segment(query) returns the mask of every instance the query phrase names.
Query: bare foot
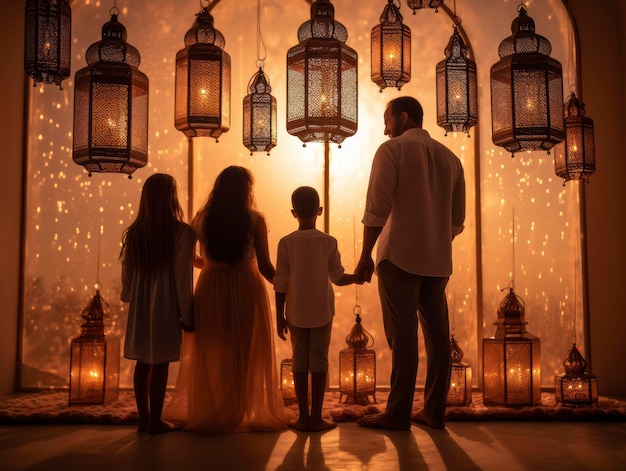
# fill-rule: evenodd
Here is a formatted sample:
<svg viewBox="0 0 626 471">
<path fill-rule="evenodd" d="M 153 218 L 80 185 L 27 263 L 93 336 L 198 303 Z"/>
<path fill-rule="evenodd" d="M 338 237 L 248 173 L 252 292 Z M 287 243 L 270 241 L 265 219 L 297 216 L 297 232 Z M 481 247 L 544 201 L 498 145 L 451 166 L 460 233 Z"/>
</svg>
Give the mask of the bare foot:
<svg viewBox="0 0 626 471">
<path fill-rule="evenodd" d="M 444 429 L 445 425 L 443 421 L 439 422 L 440 421 L 434 421 L 426 417 L 424 413 L 423 409 L 415 413 L 411 418 L 411 420 L 417 423 L 423 424 L 435 429 Z"/>
<path fill-rule="evenodd" d="M 180 427 L 174 424 L 164 421 L 160 421 L 159 423 L 152 425 L 148 426 L 147 432 L 152 434 L 165 433 L 172 432 L 180 430 Z"/>
<path fill-rule="evenodd" d="M 323 419 L 318 419 L 320 420 L 313 420 L 311 421 L 311 425 L 309 430 L 314 432 L 328 430 L 332 429 L 337 427 L 337 424 L 333 421 L 327 421 Z"/>
<path fill-rule="evenodd" d="M 398 430 L 410 430 L 411 426 L 409 422 L 407 425 L 397 421 L 389 418 L 386 414 L 382 413 L 378 414 L 367 415 L 357 420 L 357 424 L 364 427 L 375 428 Z"/>
<path fill-rule="evenodd" d="M 289 427 L 299 431 L 309 431 L 310 429 L 310 424 L 308 420 L 303 420 L 300 419 L 293 421 L 288 424 Z"/>
</svg>

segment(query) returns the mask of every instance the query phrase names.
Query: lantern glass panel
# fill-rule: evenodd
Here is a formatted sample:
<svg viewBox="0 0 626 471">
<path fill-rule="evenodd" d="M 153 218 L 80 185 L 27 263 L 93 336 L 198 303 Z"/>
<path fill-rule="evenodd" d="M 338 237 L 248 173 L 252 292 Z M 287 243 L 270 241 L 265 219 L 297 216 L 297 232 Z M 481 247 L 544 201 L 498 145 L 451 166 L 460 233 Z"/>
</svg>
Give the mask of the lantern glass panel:
<svg viewBox="0 0 626 471">
<path fill-rule="evenodd" d="M 472 371 L 470 365 L 463 363 L 453 363 L 451 367 L 451 373 L 450 384 L 448 392 L 447 401 L 447 406 L 465 406 L 471 404 L 472 400 Z"/>
<path fill-rule="evenodd" d="M 281 393 L 284 400 L 288 401 L 292 401 L 296 399 L 294 382 L 292 370 L 292 359 L 283 359 L 281 362 Z"/>
<path fill-rule="evenodd" d="M 566 405 L 579 406 L 591 405 L 598 402 L 597 379 L 594 375 L 584 373 L 580 375 L 571 376 L 566 374 L 561 374 L 555 375 L 555 393 L 556 401 Z"/>
<path fill-rule="evenodd" d="M 367 400 L 367 396 L 375 394 L 376 381 L 375 362 L 376 360 L 374 351 L 366 348 L 347 348 L 340 351 L 340 394 L 346 396 L 349 402 L 357 402 Z"/>
<path fill-rule="evenodd" d="M 101 404 L 118 398 L 120 354 L 119 340 L 107 340 L 103 337 L 92 338 L 86 337 L 79 337 L 72 340 L 71 347 L 70 376 L 70 389 L 69 404 Z"/>
</svg>

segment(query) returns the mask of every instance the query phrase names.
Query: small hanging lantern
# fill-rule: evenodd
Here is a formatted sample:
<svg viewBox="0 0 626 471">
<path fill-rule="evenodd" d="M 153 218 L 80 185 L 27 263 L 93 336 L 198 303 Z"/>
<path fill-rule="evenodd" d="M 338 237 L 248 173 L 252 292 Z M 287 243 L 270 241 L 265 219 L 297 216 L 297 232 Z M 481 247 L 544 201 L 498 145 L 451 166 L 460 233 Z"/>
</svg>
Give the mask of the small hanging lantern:
<svg viewBox="0 0 626 471">
<path fill-rule="evenodd" d="M 562 82 L 562 67 L 558 61 L 549 57 L 551 50 L 550 42 L 546 38 L 535 33 L 534 20 L 527 15 L 525 7 L 521 4 L 518 8 L 519 15 L 512 23 L 511 30 L 513 34 L 502 41 L 499 46 L 498 53 L 501 59 L 491 67 L 490 78 L 491 86 L 492 139 L 495 145 L 501 146 L 513 154 L 520 151 L 550 150 L 554 145 L 564 139 L 563 95 Z"/>
<path fill-rule="evenodd" d="M 472 404 L 472 371 L 470 365 L 462 361 L 464 354 L 457 342 L 453 333 L 450 340 L 451 350 L 451 354 L 452 360 L 450 384 L 447 399 L 447 406 L 466 406 Z"/>
<path fill-rule="evenodd" d="M 555 394 L 557 403 L 576 407 L 581 406 L 597 405 L 598 399 L 597 380 L 597 376 L 585 372 L 587 365 L 586 361 L 579 351 L 574 338 L 572 347 L 563 363 L 565 369 L 565 373 L 555 375 Z"/>
<path fill-rule="evenodd" d="M 585 106 L 576 96 L 573 91 L 565 105 L 565 142 L 563 154 L 556 154 L 555 159 L 555 174 L 564 179 L 564 183 L 570 180 L 581 180 L 588 182 L 589 177 L 595 170 L 595 152 L 593 120 L 585 115 Z"/>
<path fill-rule="evenodd" d="M 259 67 L 259 71 L 253 76 L 248 86 L 249 94 L 243 99 L 243 144 L 250 150 L 250 154 L 257 151 L 265 151 L 269 155 L 270 150 L 276 146 L 277 138 L 277 103 L 275 98 L 270 94 L 271 90 L 268 77 L 264 73 L 262 67 Z"/>
<path fill-rule="evenodd" d="M 357 129 L 358 104 L 357 97 L 358 57 L 356 51 L 346 45 L 347 31 L 342 24 L 334 20 L 334 8 L 329 0 L 316 0 L 311 7 L 311 19 L 301 25 L 298 31 L 299 44 L 288 50 L 287 57 L 287 131 L 298 138 L 304 143 L 312 141 L 341 143 L 347 137 L 354 135 Z"/>
<path fill-rule="evenodd" d="M 137 169 L 146 165 L 148 158 L 148 100 L 149 82 L 147 76 L 138 70 L 140 55 L 136 48 L 126 42 L 126 29 L 118 20 L 119 9 L 114 6 L 111 10 L 111 20 L 102 26 L 102 40 L 93 44 L 87 49 L 86 56 L 88 66 L 76 72 L 74 94 L 73 161 L 85 167 L 91 177 L 91 172 L 118 172 L 130 175 Z"/>
<path fill-rule="evenodd" d="M 192 26 L 185 36 L 185 48 L 179 51 L 176 56 L 175 97 L 175 127 L 189 137 L 208 136 L 218 139 L 221 134 L 229 130 L 230 124 L 231 61 L 229 55 L 223 50 L 225 43 L 223 35 L 214 28 L 214 20 L 207 7 L 203 7 Z"/>
<path fill-rule="evenodd" d="M 118 395 L 120 358 L 120 345 L 118 339 L 107 339 L 104 333 L 104 317 L 103 302 L 98 287 L 96 293 L 90 304 L 82 311 L 81 315 L 84 320 L 80 337 L 74 338 L 71 343 L 69 405 L 102 404 L 117 399 Z"/>
<path fill-rule="evenodd" d="M 410 28 L 402 23 L 403 18 L 393 0 L 388 0 L 388 4 L 386 5 L 380 18 L 380 23 L 372 28 L 371 33 L 371 80 L 380 87 L 380 91 L 387 87 L 396 87 L 399 91 L 402 86 L 410 81 L 411 75 L 411 33 Z"/>
<path fill-rule="evenodd" d="M 345 395 L 345 403 L 352 404 L 366 405 L 370 404 L 369 396 L 371 395 L 375 404 L 376 370 L 376 360 L 375 351 L 367 346 L 373 344 L 373 337 L 361 326 L 360 307 L 358 303 L 353 310 L 356 317 L 356 323 L 345 340 L 349 348 L 341 350 L 339 359 L 340 375 L 340 403 Z"/>
<path fill-rule="evenodd" d="M 445 129 L 446 133 L 451 132 L 463 132 L 469 136 L 469 129 L 477 123 L 478 117 L 477 84 L 476 63 L 468 57 L 468 48 L 457 30 L 461 19 L 455 18 L 453 34 L 445 50 L 446 58 L 437 64 L 436 71 L 437 119 L 437 124 Z"/>
<path fill-rule="evenodd" d="M 283 359 L 281 362 L 281 385 L 280 385 L 282 397 L 285 404 L 291 404 L 295 402 L 296 398 L 294 381 L 292 369 L 293 362 L 291 358 L 287 359 Z"/>
<path fill-rule="evenodd" d="M 522 299 L 516 295 L 511 286 L 509 292 L 502 301 L 498 309 L 498 319 L 493 323 L 497 326 L 495 336 L 483 339 L 483 385 L 484 403 L 488 405 L 500 405 L 517 407 L 535 405 L 540 403 L 541 397 L 541 375 L 540 342 L 538 338 L 526 331 L 526 322 L 524 318 L 525 307 Z"/>
<path fill-rule="evenodd" d="M 34 87 L 39 82 L 47 84 L 55 83 L 62 90 L 62 81 L 70 76 L 71 48 L 71 8 L 68 0 L 26 0 L 25 27 L 24 66 L 26 72 L 34 81 Z"/>
<path fill-rule="evenodd" d="M 444 0 L 407 0 L 407 6 L 413 10 L 413 14 L 415 14 L 417 9 L 434 8 L 436 13 L 438 12 L 438 8 L 444 3 Z"/>
</svg>

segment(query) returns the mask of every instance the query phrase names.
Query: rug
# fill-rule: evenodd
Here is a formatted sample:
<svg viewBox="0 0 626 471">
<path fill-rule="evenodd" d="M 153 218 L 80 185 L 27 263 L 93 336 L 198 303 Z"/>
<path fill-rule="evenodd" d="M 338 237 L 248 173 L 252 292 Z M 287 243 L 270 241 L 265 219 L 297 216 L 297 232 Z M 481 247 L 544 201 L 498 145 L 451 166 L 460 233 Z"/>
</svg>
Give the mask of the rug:
<svg viewBox="0 0 626 471">
<path fill-rule="evenodd" d="M 68 405 L 68 391 L 45 391 L 29 393 L 17 393 L 0 397 L 0 424 L 106 424 L 119 425 L 136 424 L 138 419 L 132 390 L 120 390 L 118 399 L 102 405 Z M 581 407 L 572 407 L 556 404 L 554 393 L 542 392 L 540 405 L 517 408 L 498 406 L 484 406 L 481 392 L 475 392 L 473 396 L 471 405 L 463 407 L 447 407 L 446 421 L 542 420 L 563 420 L 626 421 L 626 402 L 600 396 L 597 406 Z M 388 391 L 377 391 L 375 398 L 370 397 L 370 404 L 359 405 L 340 403 L 340 393 L 335 391 L 330 391 L 325 394 L 324 414 L 339 422 L 353 421 L 365 415 L 384 411 Z M 420 391 L 416 391 L 414 405 L 415 410 L 422 408 L 423 395 Z M 286 408 L 297 412 L 297 404 L 286 404 Z"/>
</svg>

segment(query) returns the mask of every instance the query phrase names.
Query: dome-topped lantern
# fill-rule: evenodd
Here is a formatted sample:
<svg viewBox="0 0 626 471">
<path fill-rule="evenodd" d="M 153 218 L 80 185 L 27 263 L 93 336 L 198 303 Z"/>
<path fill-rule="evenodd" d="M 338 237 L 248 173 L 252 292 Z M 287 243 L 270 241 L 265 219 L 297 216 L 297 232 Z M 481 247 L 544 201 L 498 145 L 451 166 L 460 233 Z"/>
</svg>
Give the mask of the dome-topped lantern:
<svg viewBox="0 0 626 471">
<path fill-rule="evenodd" d="M 585 372 L 587 363 L 576 345 L 576 341 L 574 337 L 572 347 L 563 363 L 565 369 L 565 373 L 555 375 L 555 396 L 557 403 L 576 407 L 597 404 L 598 400 L 597 378 L 595 375 Z"/>
<path fill-rule="evenodd" d="M 75 73 L 74 93 L 73 160 L 90 172 L 118 172 L 130 175 L 137 169 L 146 165 L 148 158 L 148 102 L 149 82 L 147 76 L 137 69 L 140 63 L 140 55 L 137 49 L 126 42 L 127 30 L 118 20 L 118 10 L 116 6 L 111 11 L 111 20 L 102 26 L 102 39 L 88 47 L 86 54 L 88 66 Z"/>
<path fill-rule="evenodd" d="M 444 0 L 407 0 L 407 6 L 413 10 L 413 14 L 415 14 L 417 9 L 421 9 L 430 8 L 435 9 L 435 12 L 438 12 L 438 8 L 444 3 Z"/>
<path fill-rule="evenodd" d="M 334 8 L 329 0 L 316 0 L 311 7 L 311 19 L 301 25 L 298 31 L 299 44 L 289 49 L 287 56 L 287 131 L 304 142 L 328 142 L 340 144 L 347 137 L 354 135 L 357 130 L 358 105 L 357 98 L 358 56 L 356 51 L 346 45 L 347 31 L 342 24 L 334 20 Z"/>
<path fill-rule="evenodd" d="M 218 139 L 221 134 L 228 131 L 230 127 L 231 71 L 231 58 L 224 50 L 225 40 L 222 34 L 214 28 L 214 20 L 207 8 L 202 8 L 191 28 L 187 32 L 184 39 L 185 48 L 176 53 L 175 99 L 175 127 L 189 137 L 208 136 Z"/>
<path fill-rule="evenodd" d="M 495 145 L 501 146 L 513 154 L 522 151 L 548 151 L 565 137 L 564 127 L 563 106 L 562 69 L 560 62 L 548 56 L 552 50 L 550 43 L 546 38 L 535 33 L 534 20 L 528 16 L 525 6 L 519 5 L 519 15 L 511 24 L 512 35 L 504 39 L 499 45 L 498 52 L 501 59 L 491 67 L 490 78 L 491 86 L 492 139 Z"/>
<path fill-rule="evenodd" d="M 380 91 L 387 87 L 396 87 L 399 91 L 402 86 L 410 81 L 411 75 L 411 33 L 410 28 L 402 23 L 403 18 L 398 7 L 394 4 L 394 0 L 389 0 L 380 17 L 380 24 L 375 25 L 371 31 L 371 80 L 380 87 Z"/>
<path fill-rule="evenodd" d="M 258 151 L 265 151 L 269 155 L 270 150 L 277 145 L 277 105 L 276 98 L 270 94 L 271 90 L 269 79 L 260 67 L 258 71 L 252 78 L 248 86 L 248 90 L 249 94 L 243 99 L 243 144 L 249 149 L 251 154 Z"/>
</svg>

